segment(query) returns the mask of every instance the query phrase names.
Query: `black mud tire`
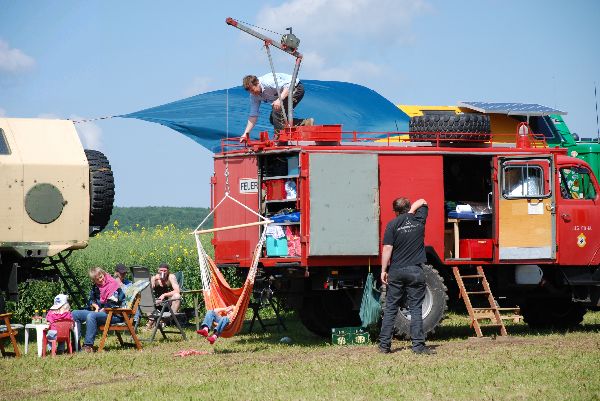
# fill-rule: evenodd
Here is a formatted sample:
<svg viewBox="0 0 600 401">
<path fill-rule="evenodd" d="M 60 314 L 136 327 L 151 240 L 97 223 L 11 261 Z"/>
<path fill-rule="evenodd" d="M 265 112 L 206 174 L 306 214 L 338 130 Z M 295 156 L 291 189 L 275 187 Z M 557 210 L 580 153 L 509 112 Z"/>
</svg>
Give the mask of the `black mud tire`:
<svg viewBox="0 0 600 401">
<path fill-rule="evenodd" d="M 426 284 L 426 296 L 423 305 L 423 329 L 426 335 L 433 334 L 444 318 L 446 314 L 448 301 L 447 288 L 442 277 L 439 272 L 430 265 L 423 265 Z M 394 327 L 395 336 L 399 338 L 410 338 L 410 318 L 408 314 L 407 306 L 404 305 L 399 308 Z M 382 289 L 381 299 L 382 311 L 385 309 L 385 303 L 386 291 Z"/>
<path fill-rule="evenodd" d="M 342 290 L 336 291 L 313 291 L 304 300 L 302 307 L 299 312 L 300 319 L 304 326 L 310 331 L 320 336 L 327 337 L 331 336 L 331 329 L 337 327 L 360 326 L 361 324 L 358 310 L 353 310 L 352 295 Z"/>
<path fill-rule="evenodd" d="M 489 116 L 484 114 L 469 113 L 455 114 L 431 114 L 420 116 L 411 117 L 409 124 L 409 136 L 412 141 L 430 141 L 436 139 L 436 133 L 438 133 L 441 140 L 482 141 L 489 140 L 491 129 Z"/>
<path fill-rule="evenodd" d="M 86 149 L 85 153 L 88 161 L 89 167 L 90 211 L 89 221 L 90 231 L 90 237 L 103 230 L 109 222 L 112 212 L 114 200 L 115 192 L 114 178 L 109 161 L 103 153 L 99 151 Z"/>
<path fill-rule="evenodd" d="M 578 303 L 573 302 L 569 299 L 530 299 L 523 303 L 520 307 L 524 321 L 533 329 L 546 329 L 550 328 L 565 329 L 576 327 L 583 321 L 584 316 L 587 311 L 586 307 Z"/>
</svg>

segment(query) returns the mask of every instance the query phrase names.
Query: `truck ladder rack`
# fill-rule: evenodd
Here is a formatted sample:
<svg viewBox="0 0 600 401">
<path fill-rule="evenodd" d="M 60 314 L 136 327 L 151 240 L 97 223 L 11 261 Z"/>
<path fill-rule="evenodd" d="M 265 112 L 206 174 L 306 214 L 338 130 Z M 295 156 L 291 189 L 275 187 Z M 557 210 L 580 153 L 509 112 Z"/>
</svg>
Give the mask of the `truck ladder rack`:
<svg viewBox="0 0 600 401">
<path fill-rule="evenodd" d="M 453 266 L 453 272 L 460 291 L 459 295 L 464 301 L 470 317 L 470 326 L 473 327 L 478 338 L 483 338 L 482 327 L 497 327 L 500 331 L 500 336 L 507 336 L 508 334 L 504 325 L 503 320 L 512 320 L 517 323 L 522 317 L 519 308 L 502 308 L 498 307 L 490 288 L 482 266 L 477 266 L 477 274 L 471 274 L 461 275 L 460 271 L 458 266 Z M 470 295 L 486 296 L 490 307 L 473 307 L 471 302 Z M 467 291 L 465 286 L 464 279 L 477 279 L 477 285 L 483 289 L 477 290 Z M 480 320 L 489 320 L 490 323 L 481 324 Z M 501 316 L 501 312 L 508 313 Z"/>
</svg>

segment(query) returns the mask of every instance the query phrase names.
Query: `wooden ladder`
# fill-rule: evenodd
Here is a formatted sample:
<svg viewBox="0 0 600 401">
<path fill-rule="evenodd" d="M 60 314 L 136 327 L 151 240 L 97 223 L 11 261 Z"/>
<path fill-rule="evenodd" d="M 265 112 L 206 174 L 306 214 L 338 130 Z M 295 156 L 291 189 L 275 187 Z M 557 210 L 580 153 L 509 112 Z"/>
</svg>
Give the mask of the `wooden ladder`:
<svg viewBox="0 0 600 401">
<path fill-rule="evenodd" d="M 460 271 L 458 266 L 453 266 L 453 272 L 460 291 L 459 297 L 463 299 L 471 320 L 471 325 L 474 329 L 478 338 L 484 337 L 481 328 L 494 327 L 499 328 L 500 332 L 500 336 L 507 336 L 508 334 L 504 325 L 503 320 L 509 319 L 518 322 L 521 318 L 519 308 L 499 308 L 493 296 L 482 266 L 477 266 L 477 274 L 471 274 L 461 275 Z M 486 297 L 490 306 L 485 308 L 474 308 L 471 303 L 470 295 L 482 296 Z M 467 291 L 464 283 L 464 279 L 476 279 L 478 284 L 482 289 L 478 289 Z M 491 323 L 480 324 L 480 320 L 490 320 Z M 501 316 L 501 312 L 509 313 Z"/>
</svg>

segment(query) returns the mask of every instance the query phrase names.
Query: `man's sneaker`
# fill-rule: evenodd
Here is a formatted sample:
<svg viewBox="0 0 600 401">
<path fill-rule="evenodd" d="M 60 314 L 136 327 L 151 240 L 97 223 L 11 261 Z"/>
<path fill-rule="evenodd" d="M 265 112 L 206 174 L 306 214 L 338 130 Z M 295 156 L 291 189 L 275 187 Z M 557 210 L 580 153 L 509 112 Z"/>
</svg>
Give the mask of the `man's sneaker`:
<svg viewBox="0 0 600 401">
<path fill-rule="evenodd" d="M 203 327 L 202 329 L 196 331 L 196 333 L 205 337 L 208 337 L 209 332 L 207 327 Z"/>
<path fill-rule="evenodd" d="M 385 348 L 378 346 L 378 352 L 383 354 L 387 354 L 391 353 L 391 349 L 389 348 Z"/>
<path fill-rule="evenodd" d="M 314 124 L 314 118 L 306 118 L 308 119 L 304 119 L 300 125 L 303 126 L 313 126 Z"/>
<path fill-rule="evenodd" d="M 84 345 L 82 348 L 82 351 L 88 353 L 92 353 L 94 352 L 93 347 L 88 345 Z"/>
<path fill-rule="evenodd" d="M 207 341 L 212 345 L 217 339 L 218 338 L 216 334 L 214 334 L 212 335 L 207 337 Z"/>
<path fill-rule="evenodd" d="M 427 347 L 423 347 L 425 348 L 415 350 L 414 348 L 412 351 L 412 352 L 418 355 L 433 355 L 438 353 L 433 349 Z"/>
</svg>

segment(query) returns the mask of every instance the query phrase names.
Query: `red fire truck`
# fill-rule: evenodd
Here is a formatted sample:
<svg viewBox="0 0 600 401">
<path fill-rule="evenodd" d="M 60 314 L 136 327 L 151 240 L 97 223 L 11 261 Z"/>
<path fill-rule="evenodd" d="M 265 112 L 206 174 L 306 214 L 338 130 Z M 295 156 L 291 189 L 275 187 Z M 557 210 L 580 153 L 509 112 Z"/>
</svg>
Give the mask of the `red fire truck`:
<svg viewBox="0 0 600 401">
<path fill-rule="evenodd" d="M 600 217 L 598 181 L 585 161 L 567 156 L 564 150 L 545 147 L 543 142 L 519 134 L 515 144 L 496 145 L 490 139 L 464 140 L 465 136 L 429 133 L 425 141 L 402 139 L 395 134 L 394 139 L 376 141 L 364 134 L 342 132 L 341 125 L 286 128 L 274 141 L 261 132 L 261 139 L 242 146 L 232 141 L 224 141 L 222 151 L 214 156 L 215 172 L 211 182 L 213 204 L 225 194 L 227 181 L 231 195 L 255 211 L 273 219 L 282 230 L 267 242 L 260 259 L 260 273 L 271 280 L 279 294 L 298 310 L 306 328 L 325 335 L 333 327 L 357 324 L 363 287 L 368 271 L 380 272 L 381 239 L 387 222 L 394 218 L 391 201 L 401 196 L 426 199 L 429 205 L 429 215 L 426 226 L 426 246 L 429 266 L 425 266 L 428 293 L 423 306 L 425 330 L 431 332 L 440 323 L 446 310 L 448 295 L 458 294 L 451 267 L 463 269 L 481 265 L 499 303 L 519 306 L 526 322 L 533 326 L 555 325 L 568 326 L 579 324 L 588 308 L 599 306 L 600 286 Z M 248 267 L 262 228 L 255 225 L 233 230 L 216 232 L 213 241 L 217 266 Z M 257 216 L 232 203 L 217 208 L 214 215 L 215 227 L 257 222 Z M 402 308 L 396 326 L 400 334 L 407 333 L 410 317 Z"/>
</svg>

